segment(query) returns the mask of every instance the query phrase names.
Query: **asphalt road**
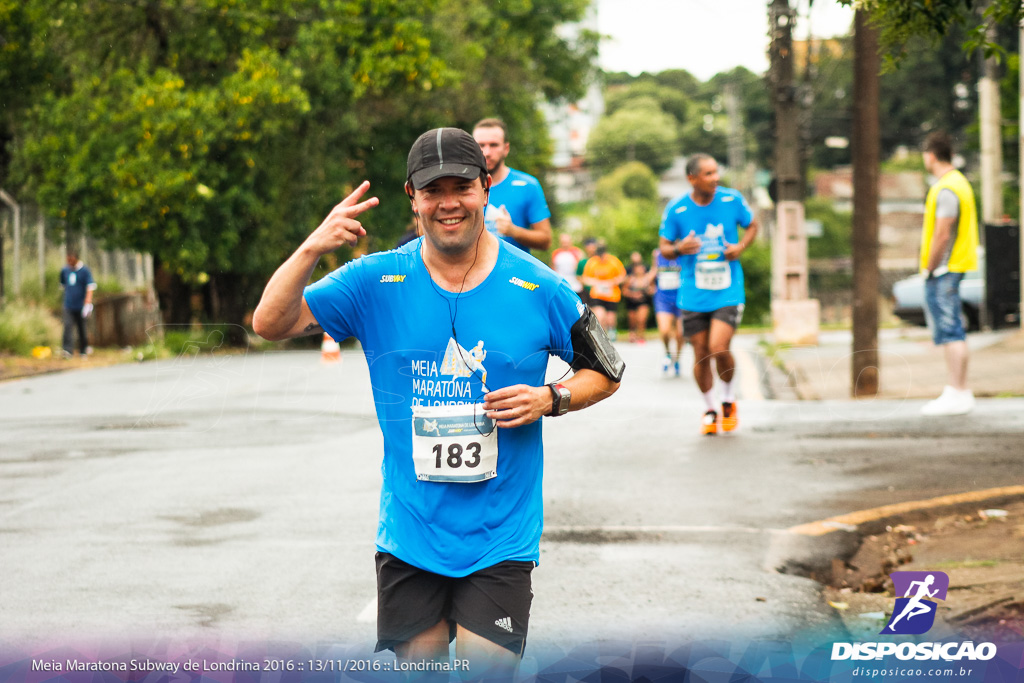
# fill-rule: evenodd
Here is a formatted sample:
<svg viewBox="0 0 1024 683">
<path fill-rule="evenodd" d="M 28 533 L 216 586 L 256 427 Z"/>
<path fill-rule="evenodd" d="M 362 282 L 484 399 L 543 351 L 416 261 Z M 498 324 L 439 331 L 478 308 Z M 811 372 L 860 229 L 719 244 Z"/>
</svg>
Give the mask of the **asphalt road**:
<svg viewBox="0 0 1024 683">
<path fill-rule="evenodd" d="M 346 352 L 340 365 L 324 365 L 315 351 L 184 357 L 175 360 L 63 373 L 0 384 L 0 632 L 3 642 L 35 647 L 70 642 L 139 639 L 230 641 L 344 642 L 372 648 L 374 638 L 374 574 L 373 555 L 382 440 L 373 413 L 367 368 L 360 353 Z M 837 626 L 814 581 L 770 570 L 786 528 L 858 509 L 1021 482 L 1019 456 L 1024 437 L 1024 399 L 982 399 L 972 417 L 927 420 L 916 415 L 922 401 L 786 402 L 761 400 L 753 341 L 740 338 L 741 430 L 718 439 L 697 436 L 702 403 L 691 377 L 661 378 L 658 345 L 619 345 L 629 367 L 620 393 L 600 405 L 546 423 L 546 532 L 534 588 L 530 643 L 563 647 L 597 639 L 784 638 Z M 565 368 L 555 360 L 548 371 L 555 379 Z"/>
</svg>

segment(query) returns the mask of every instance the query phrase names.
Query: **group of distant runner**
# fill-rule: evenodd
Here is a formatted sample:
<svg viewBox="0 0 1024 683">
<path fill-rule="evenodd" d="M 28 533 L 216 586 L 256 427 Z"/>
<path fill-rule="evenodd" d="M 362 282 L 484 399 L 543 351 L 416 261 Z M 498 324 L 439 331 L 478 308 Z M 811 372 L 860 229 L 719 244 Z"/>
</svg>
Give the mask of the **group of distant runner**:
<svg viewBox="0 0 1024 683">
<path fill-rule="evenodd" d="M 659 231 L 660 246 L 652 253 L 649 268 L 639 252 L 632 253 L 627 266 L 608 250 L 603 241 L 592 238 L 584 240 L 584 252 L 573 245 L 570 235 L 561 234 L 559 248 L 552 253 L 552 266 L 593 310 L 611 339 L 615 339 L 619 304 L 626 306 L 630 342 L 643 343 L 650 309 L 653 305 L 660 339 L 665 349 L 662 373 L 680 375 L 680 357 L 686 339 L 694 349 L 694 375 L 705 402 L 700 431 L 707 435 L 734 431 L 739 424 L 734 383 L 735 362 L 730 349 L 732 337 L 741 320 L 745 301 L 743 272 L 738 258 L 757 235 L 757 223 L 741 193 L 719 185 L 718 163 L 707 154 L 694 154 L 688 160 L 686 171 L 692 190 L 666 206 Z M 715 373 L 720 381 L 720 396 L 713 393 Z"/>
</svg>

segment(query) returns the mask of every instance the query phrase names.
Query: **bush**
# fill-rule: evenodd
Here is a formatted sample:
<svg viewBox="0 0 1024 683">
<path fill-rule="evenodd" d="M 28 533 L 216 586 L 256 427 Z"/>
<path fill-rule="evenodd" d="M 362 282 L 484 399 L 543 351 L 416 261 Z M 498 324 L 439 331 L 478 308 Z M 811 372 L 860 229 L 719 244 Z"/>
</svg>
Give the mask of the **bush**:
<svg viewBox="0 0 1024 683">
<path fill-rule="evenodd" d="M 49 312 L 39 306 L 10 303 L 0 310 L 0 352 L 9 352 L 27 356 L 35 346 L 48 346 L 59 347 L 62 333 L 62 324 Z"/>
<path fill-rule="evenodd" d="M 741 264 L 743 268 L 746 293 L 746 301 L 742 324 L 757 326 L 763 325 L 770 315 L 771 307 L 771 249 L 767 242 L 759 240 L 754 240 L 741 256 Z"/>
<path fill-rule="evenodd" d="M 61 312 L 63 300 L 63 289 L 59 283 L 59 278 L 61 266 L 51 263 L 46 266 L 43 290 L 41 289 L 38 277 L 38 272 L 35 268 L 27 269 L 23 267 L 21 275 L 21 286 L 18 300 L 29 305 L 45 308 L 56 313 Z M 8 277 L 7 290 L 8 294 L 12 293 L 10 281 L 11 277 Z"/>
</svg>

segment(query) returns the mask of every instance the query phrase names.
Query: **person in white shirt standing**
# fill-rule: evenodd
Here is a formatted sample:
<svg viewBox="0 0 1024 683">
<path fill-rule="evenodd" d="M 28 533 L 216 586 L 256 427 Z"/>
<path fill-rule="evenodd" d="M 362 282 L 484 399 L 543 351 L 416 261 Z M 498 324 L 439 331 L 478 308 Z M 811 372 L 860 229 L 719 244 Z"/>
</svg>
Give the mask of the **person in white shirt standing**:
<svg viewBox="0 0 1024 683">
<path fill-rule="evenodd" d="M 577 270 L 579 262 L 586 257 L 584 252 L 573 244 L 572 237 L 567 233 L 561 233 L 559 240 L 560 247 L 552 253 L 551 259 L 553 270 L 563 277 L 572 290 L 578 294 L 582 292 L 583 286 L 577 277 Z"/>
</svg>

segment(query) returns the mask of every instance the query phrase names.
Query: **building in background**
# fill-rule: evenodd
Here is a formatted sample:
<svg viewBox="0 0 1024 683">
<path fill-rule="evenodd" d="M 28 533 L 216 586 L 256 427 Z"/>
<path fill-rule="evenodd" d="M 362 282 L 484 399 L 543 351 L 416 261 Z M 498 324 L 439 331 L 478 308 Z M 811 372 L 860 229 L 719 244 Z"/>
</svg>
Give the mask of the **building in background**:
<svg viewBox="0 0 1024 683">
<path fill-rule="evenodd" d="M 546 103 L 543 108 L 553 146 L 552 169 L 547 176 L 548 185 L 558 203 L 584 201 L 593 198 L 594 179 L 584 167 L 583 161 L 590 132 L 597 124 L 604 112 L 604 102 L 601 86 L 595 73 L 583 98 L 575 102 L 559 103 Z M 596 3 L 591 5 L 582 22 L 562 27 L 563 37 L 570 37 L 582 30 L 598 31 L 597 11 Z"/>
</svg>

